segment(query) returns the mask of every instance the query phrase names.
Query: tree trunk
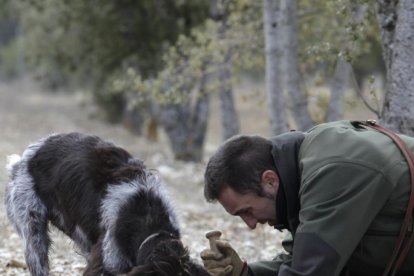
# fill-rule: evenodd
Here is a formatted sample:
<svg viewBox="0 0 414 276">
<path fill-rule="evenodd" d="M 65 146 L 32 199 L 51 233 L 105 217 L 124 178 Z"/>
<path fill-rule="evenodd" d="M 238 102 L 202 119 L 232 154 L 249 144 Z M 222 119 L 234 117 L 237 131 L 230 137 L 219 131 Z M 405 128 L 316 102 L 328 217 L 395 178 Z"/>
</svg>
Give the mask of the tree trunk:
<svg viewBox="0 0 414 276">
<path fill-rule="evenodd" d="M 176 160 L 200 162 L 203 157 L 203 147 L 206 134 L 209 112 L 209 93 L 204 90 L 209 80 L 209 76 L 207 74 L 203 74 L 200 85 L 199 92 L 196 96 L 193 104 L 189 101 L 178 103 L 169 103 L 162 106 L 161 105 L 159 119 L 169 139 L 172 151 Z M 195 87 L 181 87 L 181 91 L 187 91 L 191 94 Z"/>
<path fill-rule="evenodd" d="M 208 122 L 210 111 L 210 94 L 207 90 L 207 86 L 211 80 L 211 77 L 207 74 L 203 74 L 201 81 L 199 93 L 197 97 L 192 117 L 192 128 L 191 132 L 192 140 L 194 148 L 194 161 L 201 161 L 203 157 L 203 151 L 206 134 L 207 132 Z"/>
<path fill-rule="evenodd" d="M 397 23 L 397 6 L 398 0 L 377 0 L 378 7 L 377 16 L 381 34 L 381 40 L 383 48 L 383 57 L 387 69 L 391 64 L 392 50 L 394 39 L 395 32 L 395 28 Z M 388 80 L 388 74 L 387 77 Z"/>
<path fill-rule="evenodd" d="M 343 97 L 345 93 L 348 86 L 352 71 L 353 70 L 351 64 L 342 56 L 338 56 L 337 63 L 335 68 L 334 77 L 331 83 L 330 100 L 327 111 L 325 121 L 334 121 L 342 119 L 344 115 Z M 350 3 L 352 11 L 351 12 L 350 25 L 357 25 L 361 23 L 368 8 L 367 4 L 360 4 L 355 0 L 351 0 Z M 348 41 L 343 49 L 346 53 L 346 51 L 352 51 L 353 41 Z"/>
<path fill-rule="evenodd" d="M 189 161 L 193 161 L 197 162 L 202 160 L 203 154 L 203 147 L 207 123 L 209 104 L 208 95 L 204 93 L 203 97 L 199 98 L 193 110 L 186 104 L 167 104 L 162 107 L 161 114 L 161 122 L 169 139 L 172 151 L 176 160 Z"/>
<path fill-rule="evenodd" d="M 218 77 L 220 85 L 220 92 L 219 90 L 220 98 L 221 114 L 223 134 L 223 141 L 239 133 L 240 127 L 238 115 L 236 111 L 233 94 L 231 80 L 232 82 L 231 71 L 231 50 L 228 50 L 227 57 L 225 63 L 221 67 L 218 73 Z"/>
<path fill-rule="evenodd" d="M 193 112 L 191 118 L 191 127 L 189 135 L 189 147 L 192 154 L 190 159 L 187 159 L 187 161 L 193 161 L 200 162 L 203 157 L 203 152 L 206 133 L 208 123 L 209 107 L 209 94 L 205 93 L 197 99 L 197 101 L 194 107 Z"/>
<path fill-rule="evenodd" d="M 186 104 L 174 104 L 170 103 L 162 106 L 160 112 L 160 121 L 167 135 L 170 142 L 171 149 L 174 155 L 174 158 L 178 160 L 183 160 L 185 161 L 192 160 L 194 155 L 189 147 L 189 135 L 190 131 L 188 119 L 192 116 L 189 109 Z"/>
<path fill-rule="evenodd" d="M 231 46 L 227 45 L 225 57 L 222 63 L 212 64 L 211 65 L 217 68 L 216 76 L 219 84 L 219 92 L 221 112 L 221 118 L 223 134 L 223 141 L 239 133 L 240 129 L 240 124 L 234 101 L 232 87 L 232 74 L 231 70 L 232 60 L 232 51 Z M 212 18 L 217 22 L 218 26 L 217 30 L 219 39 L 226 41 L 227 21 L 229 13 L 229 3 L 225 0 L 210 0 L 210 13 Z"/>
<path fill-rule="evenodd" d="M 414 1 L 410 0 L 378 0 L 378 17 L 381 30 L 384 55 L 387 71 L 387 87 L 381 119 L 384 125 L 398 132 L 414 136 L 414 54 Z"/>
<path fill-rule="evenodd" d="M 345 61 L 343 57 L 338 57 L 333 80 L 332 80 L 331 84 L 330 99 L 326 116 L 326 121 L 334 121 L 342 119 L 344 114 L 343 100 L 342 100 L 346 90 L 349 80 L 352 68 L 350 64 L 346 61 Z"/>
<path fill-rule="evenodd" d="M 287 92 L 290 99 L 290 110 L 295 120 L 297 127 L 301 130 L 306 130 L 312 127 L 314 124 L 311 118 L 308 106 L 307 96 L 301 86 L 301 79 L 299 70 L 298 55 L 297 21 L 297 0 L 282 0 L 281 9 L 284 14 L 282 27 L 283 29 L 283 37 L 286 44 L 284 47 L 284 66 L 286 70 L 286 78 Z"/>
<path fill-rule="evenodd" d="M 288 125 L 285 102 L 283 94 L 282 75 L 282 70 L 281 66 L 282 60 L 283 42 L 280 35 L 280 19 L 282 15 L 280 8 L 280 1 L 270 0 L 264 0 L 263 4 L 264 12 L 263 11 L 264 19 L 265 45 L 266 63 L 266 88 L 268 100 L 268 108 L 270 120 L 270 125 L 272 134 L 275 135 L 288 131 Z"/>
</svg>

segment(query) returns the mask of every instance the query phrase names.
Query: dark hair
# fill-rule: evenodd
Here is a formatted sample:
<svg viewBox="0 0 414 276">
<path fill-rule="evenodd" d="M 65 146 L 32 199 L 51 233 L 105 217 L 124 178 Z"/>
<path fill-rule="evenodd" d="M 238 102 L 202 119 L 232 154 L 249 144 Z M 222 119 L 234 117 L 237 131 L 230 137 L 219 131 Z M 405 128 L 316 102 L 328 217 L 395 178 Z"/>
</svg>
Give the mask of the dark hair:
<svg viewBox="0 0 414 276">
<path fill-rule="evenodd" d="M 272 146 L 271 141 L 259 136 L 252 136 L 240 135 L 231 138 L 224 142 L 210 159 L 207 165 L 204 177 L 205 181 L 204 190 L 204 195 L 207 201 L 212 202 L 217 200 L 223 188 L 228 186 L 238 193 L 243 194 L 249 192 L 253 192 L 260 196 L 265 196 L 261 184 L 261 176 L 263 172 L 270 169 L 276 172 L 276 170 L 271 152 Z"/>
</svg>

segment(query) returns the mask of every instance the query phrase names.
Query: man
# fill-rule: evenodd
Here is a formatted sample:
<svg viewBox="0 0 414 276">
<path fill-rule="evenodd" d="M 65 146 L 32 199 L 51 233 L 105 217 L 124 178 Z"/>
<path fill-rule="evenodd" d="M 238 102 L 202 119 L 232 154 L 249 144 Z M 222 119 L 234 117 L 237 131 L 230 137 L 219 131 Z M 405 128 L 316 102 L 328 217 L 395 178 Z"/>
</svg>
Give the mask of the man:
<svg viewBox="0 0 414 276">
<path fill-rule="evenodd" d="M 222 254 L 218 254 L 206 249 L 200 254 L 205 266 L 212 275 L 279 275 L 283 276 L 298 275 L 328 276 L 345 275 L 359 276 L 382 275 L 390 258 L 399 235 L 411 192 L 410 171 L 405 158 L 395 143 L 387 136 L 370 127 L 347 121 L 340 121 L 318 125 L 305 133 L 291 132 L 268 139 L 257 136 L 237 136 L 226 141 L 210 159 L 206 168 L 204 193 L 207 201 L 220 203 L 229 214 L 240 217 L 253 230 L 258 223 L 268 224 L 278 230 L 289 229 L 293 238 L 293 250 L 289 250 L 291 254 L 278 256 L 275 260 L 244 264 L 229 243 L 219 240 L 217 245 Z M 401 267 L 395 275 L 414 275 L 414 250 L 411 246 Z M 399 135 L 406 145 L 414 152 L 414 138 Z"/>
</svg>

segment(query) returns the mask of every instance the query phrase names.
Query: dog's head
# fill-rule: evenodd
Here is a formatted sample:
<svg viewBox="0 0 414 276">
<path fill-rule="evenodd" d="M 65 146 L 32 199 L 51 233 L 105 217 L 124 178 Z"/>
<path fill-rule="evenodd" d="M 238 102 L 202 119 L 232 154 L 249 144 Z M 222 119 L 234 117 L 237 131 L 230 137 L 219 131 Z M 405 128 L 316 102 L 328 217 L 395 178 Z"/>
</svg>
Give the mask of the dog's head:
<svg viewBox="0 0 414 276">
<path fill-rule="evenodd" d="M 204 269 L 203 267 L 196 263 L 190 258 L 188 250 L 187 250 L 179 239 L 166 232 L 162 232 L 152 235 L 143 242 L 139 250 L 137 257 L 137 265 L 126 275 L 131 276 L 145 275 L 158 276 L 171 276 L 175 275 L 180 276 L 199 276 L 209 275 Z"/>
</svg>

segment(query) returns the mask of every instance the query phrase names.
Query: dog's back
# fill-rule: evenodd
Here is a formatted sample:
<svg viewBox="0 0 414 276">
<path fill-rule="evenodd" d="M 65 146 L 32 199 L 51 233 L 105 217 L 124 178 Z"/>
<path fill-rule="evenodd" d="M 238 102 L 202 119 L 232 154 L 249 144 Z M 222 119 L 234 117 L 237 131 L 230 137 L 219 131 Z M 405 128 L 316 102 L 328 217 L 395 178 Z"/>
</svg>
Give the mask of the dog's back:
<svg viewBox="0 0 414 276">
<path fill-rule="evenodd" d="M 50 136 L 27 163 L 28 171 L 34 182 L 34 186 L 37 194 L 51 213 L 49 218 L 53 224 L 76 240 L 73 236 L 77 226 L 88 231 L 83 233 L 92 244 L 96 243 L 99 237 L 100 204 L 108 186 L 113 184 L 117 185 L 121 181 L 129 181 L 144 173 L 144 166 L 141 161 L 135 159 L 123 149 L 103 140 L 98 137 L 77 133 Z"/>
<path fill-rule="evenodd" d="M 143 173 L 145 168 L 142 162 L 132 157 L 128 152 L 123 149 L 103 140 L 96 136 L 92 136 L 78 133 L 72 133 L 68 134 L 60 134 L 49 137 L 28 162 L 28 168 L 29 172 L 34 178 L 39 193 L 47 193 L 57 188 L 71 190 L 74 186 L 70 183 L 77 182 L 83 182 L 86 187 L 98 192 L 105 190 L 108 184 L 112 184 L 124 180 L 129 180 Z"/>
</svg>

